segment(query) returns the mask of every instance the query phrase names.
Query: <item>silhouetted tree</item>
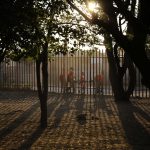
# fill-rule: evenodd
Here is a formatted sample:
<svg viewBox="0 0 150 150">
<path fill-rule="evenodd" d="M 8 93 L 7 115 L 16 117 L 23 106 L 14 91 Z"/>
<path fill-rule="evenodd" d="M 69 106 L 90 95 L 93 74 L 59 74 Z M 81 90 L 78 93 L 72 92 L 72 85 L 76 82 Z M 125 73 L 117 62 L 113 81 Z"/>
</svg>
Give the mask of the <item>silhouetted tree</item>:
<svg viewBox="0 0 150 150">
<path fill-rule="evenodd" d="M 137 67 L 142 75 L 142 82 L 146 87 L 150 88 L 150 72 L 147 72 L 147 70 L 150 66 L 150 61 L 147 56 L 145 49 L 145 46 L 147 37 L 150 33 L 150 20 L 149 22 L 150 11 L 149 7 L 150 5 L 148 1 L 146 0 L 138 0 L 140 1 L 132 0 L 123 0 L 125 1 L 119 0 L 97 0 L 93 1 L 96 2 L 99 6 L 96 11 L 90 12 L 90 15 L 82 11 L 82 9 L 77 7 L 74 0 L 65 0 L 75 9 L 88 21 L 92 24 L 96 24 L 100 28 L 102 27 L 109 33 L 113 36 L 117 44 L 125 50 L 125 51 Z M 130 30 L 131 30 L 130 34 L 125 34 L 121 32 L 118 19 L 120 17 L 130 26 Z M 79 5 L 82 7 L 87 6 L 87 1 L 80 1 L 81 4 L 86 4 L 84 5 Z M 133 7 L 138 8 L 136 9 L 132 9 Z M 132 12 L 134 11 L 135 13 Z"/>
</svg>

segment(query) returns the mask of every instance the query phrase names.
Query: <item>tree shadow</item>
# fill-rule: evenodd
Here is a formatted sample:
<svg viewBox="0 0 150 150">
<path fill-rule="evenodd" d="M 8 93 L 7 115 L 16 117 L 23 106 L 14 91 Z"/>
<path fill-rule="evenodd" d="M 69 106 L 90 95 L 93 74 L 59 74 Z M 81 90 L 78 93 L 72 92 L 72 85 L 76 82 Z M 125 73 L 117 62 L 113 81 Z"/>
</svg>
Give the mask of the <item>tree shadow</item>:
<svg viewBox="0 0 150 150">
<path fill-rule="evenodd" d="M 39 104 L 37 103 L 33 105 L 27 110 L 23 113 L 16 119 L 8 125 L 3 129 L 0 131 L 0 136 L 1 134 L 0 139 L 1 140 L 4 138 L 14 130 L 18 127 L 19 127 L 20 124 L 29 118 L 29 116 L 33 114 L 34 111 L 38 108 Z"/>
<path fill-rule="evenodd" d="M 6 136 L 10 134 L 25 121 L 34 113 L 39 106 L 39 103 L 35 103 L 37 104 L 32 105 L 29 109 L 24 112 L 16 119 L 8 125 L 3 129 L 0 132 L 0 140 L 4 139 Z M 38 138 L 43 132 L 44 130 L 39 127 L 29 136 L 29 137 L 27 141 L 24 141 L 21 145 L 19 149 L 26 149 L 31 147 L 31 146 Z M 51 114 L 58 103 L 52 103 L 50 102 L 48 106 L 49 110 L 48 108 L 48 117 Z M 56 101 L 58 100 L 58 96 L 54 96 L 54 102 L 56 99 Z"/>
<path fill-rule="evenodd" d="M 149 145 L 150 137 L 150 133 L 146 129 L 142 123 L 143 120 L 146 120 L 148 123 L 150 119 L 149 113 L 137 106 L 133 104 L 135 103 L 131 101 L 114 101 L 118 109 L 118 116 L 120 120 L 125 133 L 126 138 L 129 144 L 132 146 L 132 150 L 149 150 L 150 148 L 150 143 Z M 104 97 L 106 96 L 98 96 L 94 98 L 94 107 L 95 105 L 93 112 L 94 113 L 99 109 L 103 109 L 103 111 L 107 112 L 108 115 L 114 114 L 113 113 L 112 109 L 108 109 L 109 104 L 107 102 L 107 98 Z M 140 116 L 141 122 L 137 119 L 137 116 Z"/>
<path fill-rule="evenodd" d="M 8 91 L 0 91 L 0 99 L 8 100 L 11 101 L 16 100 L 20 100 L 25 99 L 23 100 L 30 98 L 32 96 L 37 96 L 37 92 L 33 91 L 28 90 L 30 91 L 21 90 L 15 91 L 16 90 L 12 90 Z"/>
<path fill-rule="evenodd" d="M 84 108 L 84 103 L 85 95 L 83 94 L 81 94 L 77 100 L 75 104 L 76 110 L 77 110 L 76 113 L 76 119 L 79 124 L 82 125 L 86 124 L 86 114 L 83 114 L 83 108 L 84 110 L 83 106 Z"/>
<path fill-rule="evenodd" d="M 77 114 L 82 114 L 83 110 L 84 103 L 85 95 L 80 95 L 75 103 L 76 110 L 77 110 L 76 114 L 79 115 Z"/>
<path fill-rule="evenodd" d="M 150 139 L 150 135 L 146 129 L 145 129 L 144 125 L 139 122 L 135 116 L 136 114 L 140 114 L 143 118 L 150 120 L 150 116 L 144 112 L 139 108 L 135 107 L 131 101 L 127 102 L 125 102 L 119 101 L 121 102 L 116 102 L 117 107 L 119 112 L 119 117 L 121 121 L 123 127 L 129 144 L 132 146 L 132 150 L 146 150 L 150 149 L 150 145 L 149 143 Z"/>
<path fill-rule="evenodd" d="M 18 149 L 30 149 L 34 142 L 36 142 L 36 141 L 41 135 L 44 131 L 46 129 L 42 129 L 39 125 L 39 127 L 37 127 L 37 129 L 29 136 L 27 140 L 24 141 Z M 58 104 L 58 101 L 57 103 L 55 102 L 59 100 L 59 97 L 61 96 L 57 95 L 59 96 L 55 96 L 54 100 L 53 100 L 55 103 L 51 103 L 51 102 L 47 105 L 48 109 L 47 116 L 48 118 L 54 110 Z M 49 101 L 52 99 L 50 98 L 48 101 Z"/>
<path fill-rule="evenodd" d="M 98 96 L 94 96 L 93 102 L 94 100 L 94 106 L 93 113 L 95 114 L 97 110 L 101 109 L 105 111 L 109 114 L 112 114 L 112 112 L 109 108 L 108 110 L 107 104 L 106 100 L 107 102 L 107 100 L 106 96 L 102 95 L 96 95 Z"/>
<path fill-rule="evenodd" d="M 27 140 L 23 143 L 21 145 L 18 149 L 22 150 L 26 149 L 24 150 L 29 149 L 30 149 L 32 145 L 41 135 L 44 131 L 46 129 L 42 129 L 40 125 L 38 128 L 37 126 L 37 128 L 32 134 L 29 138 L 28 136 L 28 140 Z"/>
<path fill-rule="evenodd" d="M 63 104 L 61 104 L 59 108 L 55 111 L 54 117 L 55 117 L 53 124 L 52 123 L 51 128 L 58 128 L 60 125 L 62 119 L 65 113 L 69 112 L 70 110 L 70 103 L 71 103 L 74 96 L 73 94 L 69 93 L 68 94 L 64 94 L 61 98 L 61 102 L 62 100 Z"/>
</svg>

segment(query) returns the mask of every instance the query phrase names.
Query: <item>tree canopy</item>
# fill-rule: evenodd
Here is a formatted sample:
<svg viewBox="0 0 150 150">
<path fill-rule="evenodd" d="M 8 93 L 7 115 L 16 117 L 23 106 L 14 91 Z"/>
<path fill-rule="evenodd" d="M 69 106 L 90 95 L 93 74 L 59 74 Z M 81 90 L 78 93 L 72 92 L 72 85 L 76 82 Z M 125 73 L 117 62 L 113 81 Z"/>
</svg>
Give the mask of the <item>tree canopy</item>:
<svg viewBox="0 0 150 150">
<path fill-rule="evenodd" d="M 131 58 L 132 60 L 138 68 L 141 73 L 143 77 L 142 81 L 144 85 L 150 88 L 150 72 L 149 74 L 146 69 L 150 67 L 150 61 L 147 56 L 146 49 L 146 40 L 150 33 L 150 20 L 149 22 L 150 11 L 149 7 L 150 5 L 148 1 L 144 0 L 93 0 L 89 1 L 81 0 L 83 1 L 73 0 L 66 0 L 71 7 L 78 11 L 80 15 L 81 15 L 90 23 L 96 25 L 100 28 L 104 28 L 115 40 L 117 44 L 125 50 Z M 88 9 L 88 2 L 94 2 L 98 6 L 95 11 L 92 11 Z M 125 22 L 127 24 L 126 25 L 130 27 L 126 32 L 124 32 L 122 26 Z"/>
<path fill-rule="evenodd" d="M 71 41 L 67 40 L 73 38 L 78 40 L 80 44 L 85 42 L 86 37 L 81 39 L 82 35 L 88 33 L 86 29 L 91 27 L 91 25 L 95 25 L 96 29 L 92 29 L 92 31 L 97 31 L 93 34 L 93 38 L 97 36 L 95 35 L 102 34 L 104 30 L 110 34 L 114 38 L 116 43 L 126 51 L 141 73 L 143 77 L 143 84 L 150 88 L 150 73 L 147 72 L 147 69 L 150 65 L 150 61 L 147 56 L 147 50 L 146 43 L 148 37 L 150 33 L 150 23 L 149 18 L 150 14 L 149 3 L 147 0 L 92 0 L 88 1 L 84 0 L 32 0 L 34 1 L 27 0 L 23 1 L 19 0 L 0 0 L 0 16 L 1 20 L 0 25 L 0 56 L 1 60 L 4 58 L 5 54 L 16 53 L 18 57 L 15 59 L 17 60 L 23 56 L 21 55 L 33 55 L 37 52 L 37 48 L 46 40 L 50 40 L 51 42 L 52 51 L 54 51 L 57 53 L 63 49 L 61 47 L 67 45 L 65 44 Z M 81 26 L 81 22 L 87 20 L 86 28 Z M 94 11 L 89 6 L 89 2 L 94 3 Z M 131 27 L 126 30 L 122 27 L 126 26 Z M 73 46 L 69 48 L 74 50 L 77 49 Z M 73 45 L 78 45 L 75 39 Z M 57 39 L 57 33 L 60 36 Z M 71 21 L 76 19 L 76 22 Z M 77 19 L 82 17 L 82 19 Z M 76 10 L 77 12 L 73 11 Z"/>
</svg>

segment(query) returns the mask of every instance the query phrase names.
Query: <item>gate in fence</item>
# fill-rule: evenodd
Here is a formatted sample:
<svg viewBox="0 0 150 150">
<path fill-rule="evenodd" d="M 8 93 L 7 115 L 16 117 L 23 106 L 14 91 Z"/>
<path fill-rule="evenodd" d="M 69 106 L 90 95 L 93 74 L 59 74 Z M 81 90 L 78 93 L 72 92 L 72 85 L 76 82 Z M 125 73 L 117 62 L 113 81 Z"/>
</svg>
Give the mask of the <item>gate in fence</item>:
<svg viewBox="0 0 150 150">
<path fill-rule="evenodd" d="M 51 57 L 48 64 L 48 88 L 49 92 L 54 92 L 58 93 L 65 92 L 73 92 L 80 95 L 83 91 L 86 94 L 93 94 L 97 92 L 101 92 L 105 95 L 111 95 L 113 94 L 110 82 L 109 81 L 109 67 L 105 51 L 101 51 L 76 51 L 73 55 L 69 53 L 65 55 L 60 54 L 55 56 Z M 6 60 L 0 64 L 0 88 L 13 89 L 15 88 L 37 90 L 36 77 L 36 72 L 35 61 L 31 60 L 20 60 L 19 62 L 15 62 L 8 59 L 4 59 Z M 136 72 L 136 86 L 132 96 L 145 97 L 150 97 L 150 91 L 141 84 L 141 76 L 137 69 Z M 123 80 L 124 88 L 127 88 L 129 80 L 128 70 L 125 75 Z"/>
</svg>

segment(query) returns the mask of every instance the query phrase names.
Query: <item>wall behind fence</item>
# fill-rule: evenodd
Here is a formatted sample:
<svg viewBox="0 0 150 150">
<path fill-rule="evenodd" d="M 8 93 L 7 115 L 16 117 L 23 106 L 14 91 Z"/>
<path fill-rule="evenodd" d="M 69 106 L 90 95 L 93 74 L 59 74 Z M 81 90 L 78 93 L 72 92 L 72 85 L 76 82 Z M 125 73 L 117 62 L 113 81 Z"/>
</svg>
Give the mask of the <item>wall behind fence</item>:
<svg viewBox="0 0 150 150">
<path fill-rule="evenodd" d="M 106 55 L 104 52 L 100 51 L 96 51 L 92 53 L 91 52 L 83 51 L 78 51 L 72 56 L 71 54 L 63 55 L 62 54 L 54 56 L 55 57 L 51 58 L 48 64 L 48 75 L 49 79 L 48 80 L 49 92 L 61 92 L 60 74 L 61 74 L 64 69 L 66 79 L 70 68 L 74 68 L 73 69 L 75 76 L 75 90 L 78 95 L 80 88 L 80 82 L 81 72 L 84 72 L 85 76 L 85 93 L 88 94 L 93 94 L 93 86 L 94 88 L 93 82 L 94 78 L 97 74 L 101 74 L 103 77 L 103 89 L 104 95 L 112 95 L 112 89 L 109 80 L 109 67 Z M 35 63 L 33 60 L 20 60 L 19 62 L 15 62 L 8 59 L 4 59 L 6 60 L 0 64 L 0 86 L 2 90 L 2 88 L 11 89 L 17 88 L 22 89 L 26 89 L 37 90 L 36 80 L 36 76 Z M 136 87 L 134 91 L 133 96 L 142 97 L 150 97 L 150 93 L 149 89 L 146 89 L 141 83 L 141 77 L 138 71 L 136 69 L 136 77 L 137 75 L 136 83 Z M 128 70 L 124 78 L 124 87 L 127 88 L 128 83 L 129 79 L 128 74 Z"/>
</svg>

